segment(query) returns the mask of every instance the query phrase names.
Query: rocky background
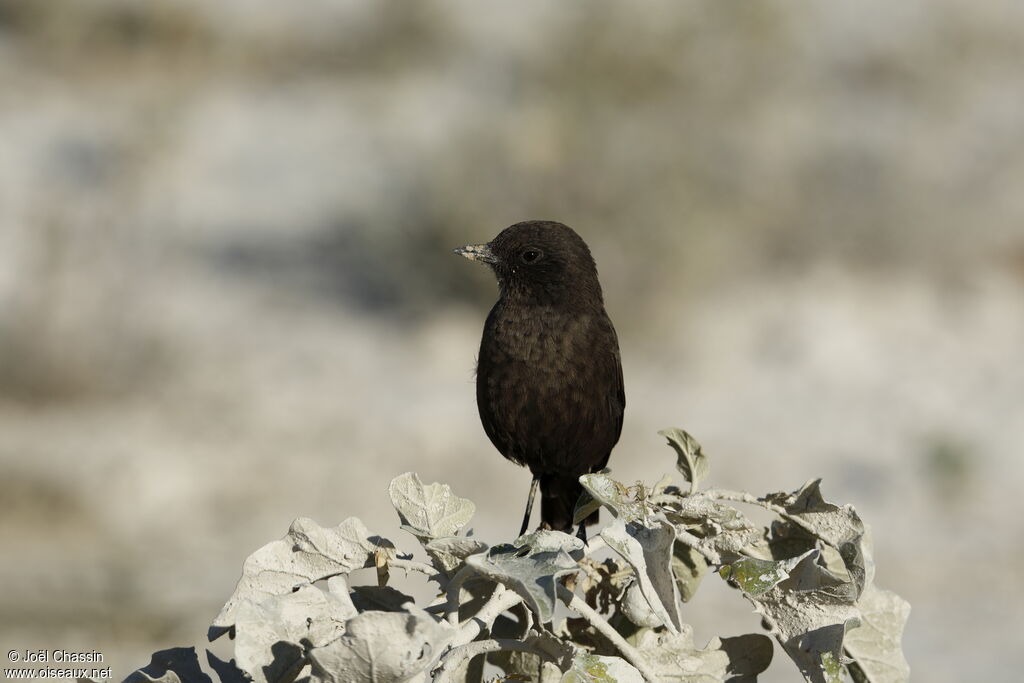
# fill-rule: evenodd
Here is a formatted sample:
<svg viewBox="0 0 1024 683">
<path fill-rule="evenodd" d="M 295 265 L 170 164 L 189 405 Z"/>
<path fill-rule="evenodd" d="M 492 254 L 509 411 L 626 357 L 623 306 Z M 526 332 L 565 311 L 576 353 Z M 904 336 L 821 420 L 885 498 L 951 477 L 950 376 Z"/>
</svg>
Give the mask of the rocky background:
<svg viewBox="0 0 1024 683">
<path fill-rule="evenodd" d="M 1024 427 L 1024 6 L 1014 2 L 700 3 L 483 3 L 467 0 L 254 2 L 0 1 L 0 644 L 12 648 L 98 649 L 120 679 L 159 648 L 196 643 L 234 586 L 244 558 L 304 515 L 330 526 L 352 514 L 406 546 L 384 488 L 393 476 L 410 469 L 478 502 L 477 535 L 503 541 L 517 531 L 529 476 L 497 456 L 478 424 L 471 371 L 484 317 L 496 291 L 489 273 L 449 254 L 451 246 L 486 240 L 518 219 L 552 217 L 576 227 L 593 248 L 623 352 L 628 402 L 623 438 L 611 461 L 617 479 L 656 481 L 675 461 L 655 430 L 678 425 L 698 436 L 712 460 L 711 485 L 754 491 L 791 490 L 819 475 L 828 499 L 853 503 L 874 529 L 879 581 L 914 605 L 904 647 L 917 681 L 1017 680 L 1010 654 L 1023 647 Z M 757 629 L 758 618 L 720 582 L 708 581 L 686 612 L 698 642 Z M 770 682 L 792 680 L 778 648 Z"/>
</svg>

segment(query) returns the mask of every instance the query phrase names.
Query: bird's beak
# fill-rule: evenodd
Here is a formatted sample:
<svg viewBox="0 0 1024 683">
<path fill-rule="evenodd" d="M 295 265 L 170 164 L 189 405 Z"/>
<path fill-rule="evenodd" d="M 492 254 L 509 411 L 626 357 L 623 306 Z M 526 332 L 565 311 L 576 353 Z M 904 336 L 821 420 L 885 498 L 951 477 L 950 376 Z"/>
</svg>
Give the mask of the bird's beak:
<svg viewBox="0 0 1024 683">
<path fill-rule="evenodd" d="M 497 258 L 491 250 L 488 244 L 481 244 L 469 245 L 453 249 L 454 253 L 462 256 L 468 259 L 489 264 L 497 263 Z"/>
</svg>

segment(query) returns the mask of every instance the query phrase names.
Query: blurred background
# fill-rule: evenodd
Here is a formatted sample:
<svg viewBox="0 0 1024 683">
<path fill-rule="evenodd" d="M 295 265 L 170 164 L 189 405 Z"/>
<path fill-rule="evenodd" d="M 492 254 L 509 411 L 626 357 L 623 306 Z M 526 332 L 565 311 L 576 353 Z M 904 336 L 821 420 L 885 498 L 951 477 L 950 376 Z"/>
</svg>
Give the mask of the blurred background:
<svg viewBox="0 0 1024 683">
<path fill-rule="evenodd" d="M 1024 443 L 1024 5 L 1015 2 L 699 3 L 485 3 L 468 0 L 309 0 L 304 3 L 98 0 L 71 2 L 0 1 L 0 645 L 8 648 L 98 648 L 121 679 L 159 648 L 197 643 L 239 577 L 244 558 L 304 515 L 330 526 L 353 514 L 410 550 L 385 494 L 389 479 L 409 469 L 477 501 L 476 534 L 495 543 L 517 531 L 530 475 L 499 458 L 482 432 L 474 403 L 473 368 L 482 323 L 497 291 L 489 272 L 450 254 L 451 247 L 489 239 L 508 224 L 530 218 L 558 219 L 578 229 L 593 249 L 622 348 L 628 403 L 624 433 L 611 463 L 618 479 L 654 482 L 675 463 L 656 430 L 679 425 L 697 436 L 712 459 L 711 485 L 763 494 L 822 476 L 829 500 L 853 503 L 875 530 L 877 581 L 913 603 L 904 646 L 917 681 L 1017 680 L 1019 667 L 1006 655 L 1024 646 L 1022 447 Z M 699 642 L 758 629 L 759 620 L 735 594 L 710 579 L 685 611 Z M 768 681 L 794 680 L 779 647 Z"/>
</svg>

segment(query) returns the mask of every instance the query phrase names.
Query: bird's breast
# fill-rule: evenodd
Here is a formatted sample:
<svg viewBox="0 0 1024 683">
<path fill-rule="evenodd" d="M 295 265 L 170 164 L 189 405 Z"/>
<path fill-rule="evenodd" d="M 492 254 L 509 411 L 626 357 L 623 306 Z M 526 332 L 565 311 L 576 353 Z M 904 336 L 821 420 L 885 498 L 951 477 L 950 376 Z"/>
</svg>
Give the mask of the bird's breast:
<svg viewBox="0 0 1024 683">
<path fill-rule="evenodd" d="M 579 356 L 589 338 L 594 316 L 587 313 L 568 314 L 562 311 L 544 307 L 531 310 L 516 309 L 497 311 L 485 332 L 485 342 L 489 339 L 494 358 L 507 362 L 525 363 L 541 372 L 548 371 L 560 371 L 583 360 Z"/>
<path fill-rule="evenodd" d="M 477 400 L 485 431 L 502 454 L 516 462 L 528 464 L 535 472 L 564 467 L 582 472 L 603 463 L 618 437 L 622 413 L 620 368 L 615 333 L 603 311 L 568 311 L 538 307 L 505 309 L 497 305 L 487 319 L 478 359 Z"/>
</svg>

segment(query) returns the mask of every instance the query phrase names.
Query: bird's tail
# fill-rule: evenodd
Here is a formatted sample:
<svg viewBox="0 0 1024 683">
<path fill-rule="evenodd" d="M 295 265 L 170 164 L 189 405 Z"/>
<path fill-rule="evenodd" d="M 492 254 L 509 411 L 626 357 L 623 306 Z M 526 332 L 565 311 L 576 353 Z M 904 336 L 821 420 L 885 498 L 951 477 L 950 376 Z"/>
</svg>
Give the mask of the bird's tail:
<svg viewBox="0 0 1024 683">
<path fill-rule="evenodd" d="M 579 500 L 584 491 L 577 478 L 551 475 L 541 475 L 540 479 L 541 501 L 541 515 L 543 527 L 571 533 L 574 526 L 573 521 L 574 511 Z M 596 510 L 583 521 L 586 526 L 591 526 L 598 523 L 600 511 Z"/>
</svg>

